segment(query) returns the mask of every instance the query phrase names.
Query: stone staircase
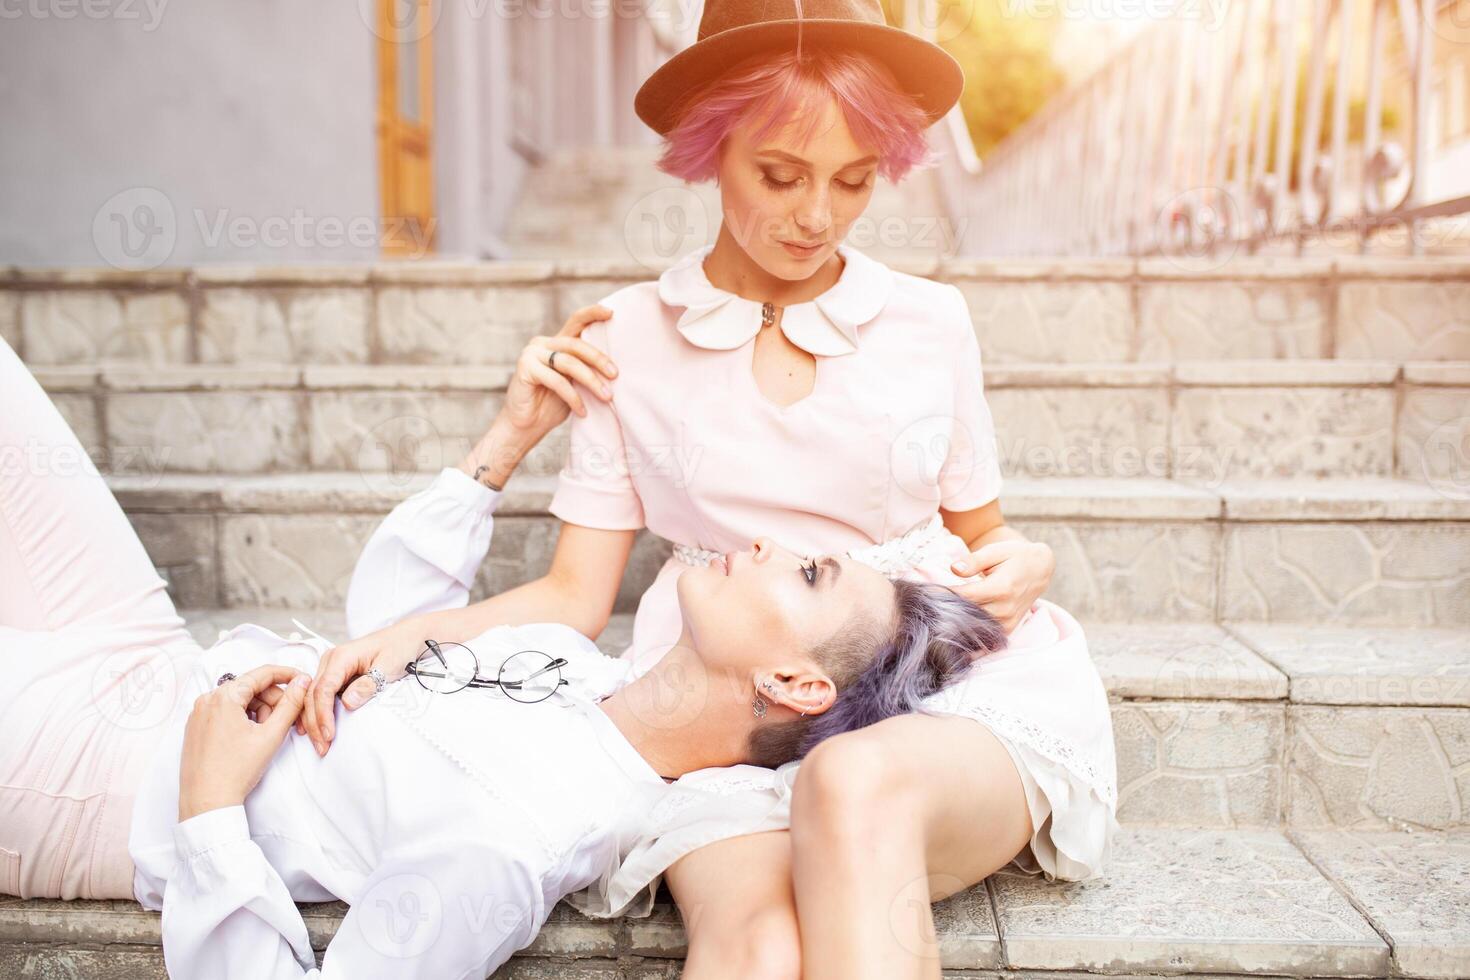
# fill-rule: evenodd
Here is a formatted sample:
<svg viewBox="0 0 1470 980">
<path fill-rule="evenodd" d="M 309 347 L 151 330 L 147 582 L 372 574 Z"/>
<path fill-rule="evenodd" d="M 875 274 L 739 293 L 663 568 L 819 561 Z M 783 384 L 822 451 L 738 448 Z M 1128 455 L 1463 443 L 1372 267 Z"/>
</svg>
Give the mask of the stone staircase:
<svg viewBox="0 0 1470 980">
<path fill-rule="evenodd" d="M 1002 874 L 935 907 L 946 972 L 953 977 L 1124 975 L 1470 977 L 1470 261 L 1396 259 L 1234 259 L 1216 266 L 1158 261 L 995 262 L 912 257 L 894 266 L 960 285 L 976 322 L 1007 480 L 1001 500 L 1009 522 L 1055 548 L 1059 565 L 1049 596 L 1080 617 L 1113 700 L 1123 835 L 1106 878 L 1072 885 Z M 540 259 L 505 263 L 319 268 L 215 268 L 144 273 L 12 270 L 0 278 L 0 331 L 26 358 L 103 468 L 193 626 L 207 643 L 222 626 L 252 620 L 289 632 L 292 615 L 328 636 L 343 635 L 339 607 L 359 548 L 385 511 L 463 453 L 493 415 L 511 362 L 528 335 L 553 330 L 570 310 L 655 273 L 641 262 Z M 128 903 L 0 902 L 0 976 L 162 976 L 157 918 Z M 605 923 L 560 908 L 542 938 L 498 976 L 652 979 L 676 975 L 684 941 L 676 914 L 665 905 L 651 918 Z M 513 479 L 498 514 L 496 546 L 477 583 L 482 594 L 510 587 L 547 567 L 557 528 L 545 511 L 565 442 L 552 437 Z M 641 535 L 603 649 L 622 649 L 637 598 L 667 553 L 667 543 Z M 313 937 L 324 945 L 341 918 L 340 904 L 308 908 Z"/>
</svg>

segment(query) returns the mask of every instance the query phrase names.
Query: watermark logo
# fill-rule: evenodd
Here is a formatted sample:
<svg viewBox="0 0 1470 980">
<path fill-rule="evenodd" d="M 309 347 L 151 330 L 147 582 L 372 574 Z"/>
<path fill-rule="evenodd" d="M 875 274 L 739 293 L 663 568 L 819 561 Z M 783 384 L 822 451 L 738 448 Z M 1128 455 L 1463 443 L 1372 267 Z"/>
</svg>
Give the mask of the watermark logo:
<svg viewBox="0 0 1470 980">
<path fill-rule="evenodd" d="M 911 421 L 891 440 L 889 463 L 891 478 L 896 485 L 915 498 L 927 501 L 939 499 L 942 493 L 950 497 L 969 487 L 978 474 L 993 468 L 998 462 L 993 440 L 980 440 L 963 420 L 947 415 L 934 415 Z"/>
<path fill-rule="evenodd" d="M 638 199 L 628 211 L 624 221 L 623 238 L 628 254 L 641 265 L 651 270 L 658 270 L 667 266 L 671 260 L 691 249 L 710 242 L 711 219 L 700 196 L 690 188 L 682 186 L 670 186 L 656 190 Z"/>
<path fill-rule="evenodd" d="M 425 473 L 438 472 L 445 464 L 444 443 L 440 432 L 430 419 L 415 415 L 402 415 L 387 419 L 373 426 L 359 441 L 356 462 L 358 471 L 367 487 L 376 494 L 387 497 L 400 497 Z"/>
<path fill-rule="evenodd" d="M 1200 187 L 1186 190 L 1174 195 L 1158 208 L 1155 217 L 1154 239 L 1160 251 L 1175 263 L 1196 271 L 1214 270 L 1224 266 L 1234 257 L 1246 232 L 1246 214 L 1233 193 L 1222 187 Z"/>
<path fill-rule="evenodd" d="M 432 0 L 358 0 L 359 17 L 372 33 L 385 41 L 403 43 L 419 41 L 431 34 L 436 27 L 443 3 Z"/>
<path fill-rule="evenodd" d="M 159 725 L 172 717 L 179 702 L 181 683 L 173 660 L 163 650 L 150 647 L 119 650 L 103 658 L 91 675 L 91 700 L 109 723 L 125 730 L 143 730 Z"/>
<path fill-rule="evenodd" d="M 385 957 L 407 959 L 420 956 L 429 950 L 439 938 L 444 924 L 444 904 L 440 892 L 428 878 L 418 874 L 404 873 L 387 877 L 375 883 L 354 906 L 358 926 L 367 945 Z"/>
<path fill-rule="evenodd" d="M 107 264 L 119 269 L 144 270 L 157 268 L 171 257 L 177 241 L 178 227 L 173 203 L 162 191 L 151 187 L 133 187 L 122 191 L 109 198 L 95 213 L 92 228 L 93 241 L 98 253 Z"/>
<path fill-rule="evenodd" d="M 1429 432 L 1424 440 L 1420 457 L 1421 468 L 1426 481 L 1436 492 L 1451 500 L 1470 500 L 1470 418 L 1455 418 L 1442 423 Z"/>
</svg>

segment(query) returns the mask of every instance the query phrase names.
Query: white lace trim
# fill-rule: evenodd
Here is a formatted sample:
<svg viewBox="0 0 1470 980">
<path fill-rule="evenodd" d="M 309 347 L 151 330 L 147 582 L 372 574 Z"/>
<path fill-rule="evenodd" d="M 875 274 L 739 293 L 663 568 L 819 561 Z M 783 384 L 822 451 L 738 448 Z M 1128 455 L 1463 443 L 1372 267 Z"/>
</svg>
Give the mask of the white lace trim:
<svg viewBox="0 0 1470 980">
<path fill-rule="evenodd" d="M 421 737 L 467 775 L 493 800 L 521 813 L 524 823 L 543 852 L 547 867 L 555 866 L 563 855 L 541 831 L 536 817 L 517 801 L 501 791 L 483 771 L 454 750 L 425 726 L 409 711 L 408 706 L 390 698 L 381 702 L 396 713 L 405 726 Z"/>
<path fill-rule="evenodd" d="M 778 776 L 772 774 L 763 776 L 736 776 L 712 779 L 693 786 L 681 786 L 677 781 L 668 787 L 668 791 L 659 801 L 650 813 L 650 822 L 656 827 L 663 825 L 697 804 L 709 802 L 712 797 L 726 797 L 749 791 L 778 793 Z"/>
<path fill-rule="evenodd" d="M 942 709 L 936 706 L 931 709 L 970 718 L 986 725 L 1010 740 L 1023 744 L 1062 766 L 1082 780 L 1111 807 L 1116 808 L 1117 788 L 1113 778 L 1101 772 L 1091 757 L 1070 741 L 1026 719 L 998 709 L 991 704 L 967 702 L 952 698 L 945 702 Z"/>
<path fill-rule="evenodd" d="M 889 540 L 849 550 L 843 555 L 868 565 L 891 579 L 897 578 L 922 564 L 927 549 L 948 537 L 950 533 L 943 523 L 941 516 L 937 512 L 927 519 L 903 534 Z M 720 552 L 675 542 L 673 546 L 673 555 L 686 564 L 694 566 L 706 566 L 721 556 Z"/>
</svg>

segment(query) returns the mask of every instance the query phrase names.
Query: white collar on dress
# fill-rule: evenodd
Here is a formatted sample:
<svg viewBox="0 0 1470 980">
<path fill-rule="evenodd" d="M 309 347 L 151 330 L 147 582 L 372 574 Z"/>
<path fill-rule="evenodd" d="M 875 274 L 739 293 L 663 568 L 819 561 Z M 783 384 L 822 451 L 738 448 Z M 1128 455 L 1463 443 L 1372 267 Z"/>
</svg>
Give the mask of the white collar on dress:
<svg viewBox="0 0 1470 980">
<path fill-rule="evenodd" d="M 837 356 L 857 351 L 858 327 L 874 319 L 884 308 L 894 288 L 894 275 L 886 265 L 845 244 L 838 244 L 837 251 L 846 262 L 837 283 L 814 299 L 785 307 L 779 324 L 791 343 L 817 356 Z M 708 244 L 684 256 L 659 276 L 658 295 L 666 305 L 684 307 L 676 327 L 689 342 L 706 349 L 727 350 L 742 346 L 758 333 L 762 325 L 761 304 L 715 287 L 704 273 L 703 262 L 714 246 Z"/>
</svg>

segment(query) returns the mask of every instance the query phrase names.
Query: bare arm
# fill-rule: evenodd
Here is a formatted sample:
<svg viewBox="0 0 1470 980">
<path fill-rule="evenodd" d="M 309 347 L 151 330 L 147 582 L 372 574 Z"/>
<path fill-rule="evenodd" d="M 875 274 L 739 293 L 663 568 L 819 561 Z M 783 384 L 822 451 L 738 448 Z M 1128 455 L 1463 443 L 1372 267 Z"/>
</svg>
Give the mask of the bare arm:
<svg viewBox="0 0 1470 980">
<path fill-rule="evenodd" d="M 367 673 L 376 667 L 389 682 L 404 677 L 407 665 L 423 648 L 425 639 L 468 641 L 494 626 L 559 621 L 594 639 L 607 624 L 636 534 L 635 530 L 606 530 L 564 524 L 547 574 L 478 603 L 416 615 L 332 649 L 322 658 L 298 727 L 324 755 L 334 735 L 334 702 L 340 691 L 347 709 L 354 709 L 372 698 L 376 686 Z M 590 323 L 611 314 L 602 306 L 579 310 L 555 338 L 534 338 L 521 356 L 499 415 L 474 449 L 460 463 L 461 471 L 500 489 L 527 453 L 572 411 L 586 415 L 582 394 L 571 386 L 574 379 L 606 401 L 609 397 L 605 384 L 593 369 L 611 379 L 617 372 L 608 355 L 575 336 Z M 545 364 L 549 351 L 558 352 L 555 371 Z"/>
</svg>

